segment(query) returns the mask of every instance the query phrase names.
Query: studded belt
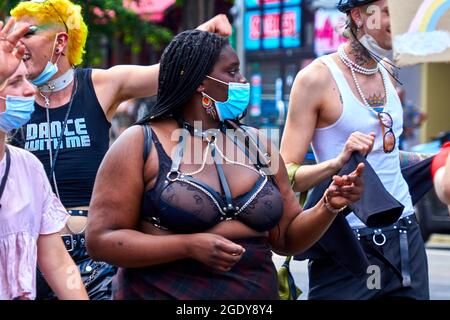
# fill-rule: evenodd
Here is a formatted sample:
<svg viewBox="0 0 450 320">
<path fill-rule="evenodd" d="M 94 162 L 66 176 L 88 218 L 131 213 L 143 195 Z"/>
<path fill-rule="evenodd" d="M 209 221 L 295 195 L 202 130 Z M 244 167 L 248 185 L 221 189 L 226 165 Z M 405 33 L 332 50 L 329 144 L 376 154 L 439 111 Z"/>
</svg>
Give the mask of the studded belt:
<svg viewBox="0 0 450 320">
<path fill-rule="evenodd" d="M 74 234 L 76 235 L 68 234 L 64 234 L 66 235 L 61 235 L 63 241 L 68 252 L 72 251 L 76 248 L 81 246 L 85 246 L 85 235 L 83 234 Z"/>
</svg>

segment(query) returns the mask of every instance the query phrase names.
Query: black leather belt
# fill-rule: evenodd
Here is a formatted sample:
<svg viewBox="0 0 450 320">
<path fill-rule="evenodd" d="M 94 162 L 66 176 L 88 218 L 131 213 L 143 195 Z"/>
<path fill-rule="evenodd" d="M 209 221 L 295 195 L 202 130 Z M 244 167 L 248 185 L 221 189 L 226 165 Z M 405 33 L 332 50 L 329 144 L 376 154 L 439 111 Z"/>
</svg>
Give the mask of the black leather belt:
<svg viewBox="0 0 450 320">
<path fill-rule="evenodd" d="M 67 250 L 69 252 L 73 251 L 76 247 L 84 246 L 86 241 L 85 240 L 85 235 L 83 234 L 74 234 L 76 235 L 68 234 L 64 234 L 66 235 L 61 235 L 62 239 Z"/>
<path fill-rule="evenodd" d="M 403 287 L 411 286 L 411 281 L 409 261 L 409 250 L 407 234 L 408 234 L 408 229 L 414 222 L 417 223 L 416 217 L 413 213 L 412 215 L 399 219 L 397 222 L 387 227 L 381 228 L 373 228 L 353 229 L 353 231 L 358 240 L 361 240 L 361 237 L 371 238 L 372 242 L 379 247 L 383 246 L 386 242 L 386 237 L 385 233 L 398 232 L 399 236 L 399 240 L 401 260 L 401 272 L 379 251 L 371 247 L 367 247 L 380 259 L 391 266 L 401 278 Z"/>
</svg>

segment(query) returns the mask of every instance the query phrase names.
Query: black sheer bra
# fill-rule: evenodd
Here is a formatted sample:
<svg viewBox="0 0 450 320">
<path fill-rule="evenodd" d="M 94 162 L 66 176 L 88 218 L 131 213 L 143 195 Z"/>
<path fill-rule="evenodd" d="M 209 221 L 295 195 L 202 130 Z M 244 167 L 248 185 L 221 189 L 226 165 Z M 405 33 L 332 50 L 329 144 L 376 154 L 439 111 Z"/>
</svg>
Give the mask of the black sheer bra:
<svg viewBox="0 0 450 320">
<path fill-rule="evenodd" d="M 179 233 L 191 233 L 204 231 L 225 220 L 237 219 L 256 231 L 268 231 L 277 225 L 283 213 L 283 204 L 281 195 L 274 181 L 266 174 L 267 164 L 258 157 L 251 153 L 245 142 L 234 139 L 235 144 L 243 150 L 248 158 L 255 164 L 253 170 L 258 173 L 259 177 L 251 190 L 233 199 L 219 156 L 224 156 L 215 144 L 215 135 L 220 134 L 218 130 L 209 130 L 197 133 L 188 123 L 182 123 L 183 128 L 187 129 L 180 137 L 173 160 L 168 156 L 153 130 L 148 125 L 144 126 L 145 137 L 144 160 L 148 158 L 153 140 L 158 154 L 159 164 L 159 172 L 155 186 L 144 194 L 142 204 L 142 218 L 152 223 L 158 227 Z M 180 167 L 186 140 L 186 134 L 200 135 L 207 140 L 215 165 L 224 195 L 222 195 L 209 186 L 192 175 L 180 172 Z M 225 132 L 227 127 L 223 126 L 220 131 Z M 245 133 L 249 132 L 241 128 Z"/>
</svg>

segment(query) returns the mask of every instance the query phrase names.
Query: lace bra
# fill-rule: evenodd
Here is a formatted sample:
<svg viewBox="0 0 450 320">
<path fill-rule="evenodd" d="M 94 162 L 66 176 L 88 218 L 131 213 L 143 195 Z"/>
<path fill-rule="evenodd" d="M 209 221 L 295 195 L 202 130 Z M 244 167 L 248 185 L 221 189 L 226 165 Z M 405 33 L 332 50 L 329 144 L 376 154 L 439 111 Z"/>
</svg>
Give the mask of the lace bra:
<svg viewBox="0 0 450 320">
<path fill-rule="evenodd" d="M 255 160 L 254 168 L 238 162 L 234 164 L 244 166 L 258 173 L 259 177 L 251 190 L 242 195 L 233 198 L 219 157 L 228 160 L 214 142 L 219 130 L 211 130 L 197 133 L 188 124 L 184 123 L 184 127 L 189 130 L 185 132 L 201 136 L 208 141 L 207 147 L 211 152 L 223 191 L 223 195 L 195 177 L 197 173 L 201 171 L 204 165 L 197 171 L 189 174 L 180 172 L 180 167 L 186 140 L 186 134 L 180 136 L 173 161 L 166 153 L 154 131 L 148 125 L 144 126 L 145 139 L 144 152 L 144 161 L 149 156 L 152 140 L 158 153 L 159 165 L 159 172 L 155 186 L 144 194 L 142 204 L 142 218 L 152 223 L 158 227 L 178 233 L 192 233 L 206 231 L 222 221 L 234 219 L 242 222 L 252 229 L 259 231 L 268 231 L 277 225 L 283 213 L 283 204 L 281 195 L 277 187 L 270 177 L 266 174 L 260 161 Z M 243 150 L 247 157 L 251 158 L 249 148 L 245 148 L 242 143 L 234 139 L 235 144 Z M 220 131 L 225 132 L 225 126 Z"/>
</svg>

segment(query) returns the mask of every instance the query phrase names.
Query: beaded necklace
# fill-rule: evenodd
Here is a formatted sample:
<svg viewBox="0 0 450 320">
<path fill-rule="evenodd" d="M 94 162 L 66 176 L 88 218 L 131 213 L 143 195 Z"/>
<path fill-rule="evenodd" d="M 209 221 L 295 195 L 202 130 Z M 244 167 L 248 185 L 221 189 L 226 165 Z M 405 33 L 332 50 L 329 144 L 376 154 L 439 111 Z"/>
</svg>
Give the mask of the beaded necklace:
<svg viewBox="0 0 450 320">
<path fill-rule="evenodd" d="M 356 72 L 366 75 L 373 75 L 378 72 L 380 72 L 382 77 L 385 95 L 385 99 L 387 99 L 387 90 L 386 79 L 384 73 L 380 71 L 379 65 L 373 69 L 368 69 L 358 65 L 351 60 L 345 53 L 343 44 L 341 45 L 338 50 L 339 57 L 346 66 L 350 69 L 353 80 L 355 84 L 357 90 L 363 102 L 364 107 L 365 107 L 376 115 L 378 116 L 378 112 L 373 109 L 368 102 L 364 95 L 360 85 L 356 77 Z"/>
</svg>

